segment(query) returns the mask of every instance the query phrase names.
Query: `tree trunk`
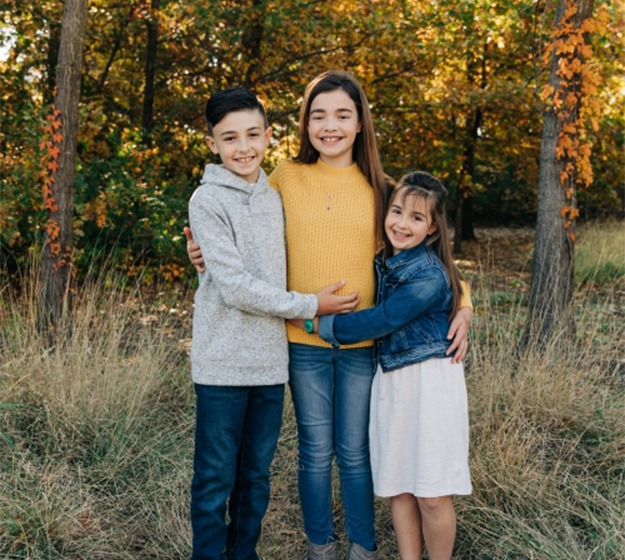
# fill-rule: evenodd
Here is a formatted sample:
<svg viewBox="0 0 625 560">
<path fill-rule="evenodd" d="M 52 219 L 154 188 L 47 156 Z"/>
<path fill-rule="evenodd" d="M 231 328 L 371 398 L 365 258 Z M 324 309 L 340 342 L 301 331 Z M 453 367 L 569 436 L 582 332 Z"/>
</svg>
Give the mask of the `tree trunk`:
<svg viewBox="0 0 625 560">
<path fill-rule="evenodd" d="M 150 13 L 146 19 L 147 31 L 147 45 L 145 71 L 145 76 L 142 117 L 143 139 L 145 144 L 149 146 L 151 143 L 151 134 L 153 126 L 153 117 L 155 90 L 155 81 L 158 39 L 159 35 L 158 16 L 158 11 L 160 7 L 160 0 L 152 0 Z"/>
<path fill-rule="evenodd" d="M 477 145 L 479 129 L 483 119 L 482 109 L 478 107 L 467 124 L 465 136 L 465 144 L 462 159 L 462 166 L 457 183 L 457 189 L 458 197 L 455 220 L 455 228 L 453 252 L 459 255 L 462 251 L 462 241 L 476 239 L 473 227 L 473 196 L 472 187 L 475 170 L 475 154 Z"/>
<path fill-rule="evenodd" d="M 242 46 L 248 65 L 243 83 L 244 86 L 253 90 L 261 68 L 261 48 L 264 36 L 264 26 L 263 22 L 265 13 L 265 0 L 253 0 L 251 9 L 249 11 L 250 20 L 242 36 Z"/>
<path fill-rule="evenodd" d="M 52 140 L 47 143 L 50 153 L 47 169 L 49 175 L 46 182 L 46 204 L 49 210 L 42 264 L 41 296 L 39 306 L 39 325 L 45 327 L 58 323 L 69 305 L 69 295 L 72 282 L 73 232 L 75 157 L 76 153 L 83 43 L 87 16 L 87 0 L 66 0 L 63 14 L 54 102 L 54 112 L 50 119 Z"/>
<path fill-rule="evenodd" d="M 574 241 L 562 213 L 563 207 L 575 205 L 574 192 L 568 199 L 560 179 L 567 161 L 558 157 L 556 149 L 562 130 L 562 118 L 549 103 L 543 115 L 543 126 L 540 157 L 540 166 L 538 190 L 538 208 L 528 316 L 525 330 L 524 345 L 535 342 L 543 349 L 557 337 L 574 333 L 574 325 L 570 310 L 574 286 Z M 576 0 L 577 12 L 572 20 L 577 26 L 592 15 L 593 0 Z M 557 74 L 561 59 L 564 55 L 554 50 L 551 59 L 549 84 L 556 92 L 560 86 L 561 79 Z M 567 2 L 560 0 L 556 25 L 560 27 Z M 571 111 L 579 111 L 579 104 Z"/>
</svg>

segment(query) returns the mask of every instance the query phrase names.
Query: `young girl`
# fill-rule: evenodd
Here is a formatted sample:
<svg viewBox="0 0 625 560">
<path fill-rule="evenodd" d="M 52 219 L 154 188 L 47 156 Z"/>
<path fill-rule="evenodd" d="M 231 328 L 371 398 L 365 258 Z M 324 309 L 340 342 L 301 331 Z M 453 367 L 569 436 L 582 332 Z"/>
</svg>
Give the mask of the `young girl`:
<svg viewBox="0 0 625 560">
<path fill-rule="evenodd" d="M 294 159 L 282 162 L 269 176 L 270 183 L 281 193 L 285 214 L 287 250 L 288 289 L 306 293 L 313 286 L 327 286 L 339 278 L 346 279 L 344 293 L 359 292 L 362 309 L 374 304 L 375 284 L 372 262 L 382 241 L 385 209 L 386 179 L 381 166 L 369 104 L 361 86 L 350 73 L 339 71 L 327 71 L 315 78 L 306 89 L 300 113 L 300 151 Z M 373 496 L 368 439 L 369 405 L 374 368 L 373 341 L 366 339 L 346 346 L 334 347 L 323 340 L 309 328 L 309 333 L 288 323 L 289 353 L 289 381 L 297 420 L 299 460 L 298 481 L 305 531 L 309 541 L 308 560 L 338 560 L 338 544 L 332 515 L 331 488 L 333 459 L 337 462 L 345 517 L 345 529 L 350 542 L 347 558 L 351 560 L 377 559 Z M 455 359 L 460 360 L 466 350 L 466 338 L 472 310 L 461 309 L 448 334 L 453 340 L 450 352 L 457 348 Z M 190 240 L 188 250 L 193 263 L 201 269 L 202 261 L 198 246 Z"/>
<path fill-rule="evenodd" d="M 444 208 L 446 190 L 436 178 L 424 172 L 414 172 L 403 177 L 390 201 L 385 220 L 385 247 L 375 261 L 378 282 L 376 307 L 344 315 L 330 315 L 315 320 L 320 336 L 335 346 L 380 337 L 378 356 L 380 366 L 373 380 L 369 434 L 374 490 L 380 497 L 391 497 L 391 512 L 401 560 L 421 560 L 423 539 L 432 560 L 447 560 L 452 556 L 456 524 L 451 494 L 471 494 L 468 455 L 469 438 L 467 397 L 462 363 L 454 363 L 448 356 L 449 342 L 447 338 L 450 319 L 458 308 L 461 291 L 459 275 L 450 252 Z"/>
</svg>

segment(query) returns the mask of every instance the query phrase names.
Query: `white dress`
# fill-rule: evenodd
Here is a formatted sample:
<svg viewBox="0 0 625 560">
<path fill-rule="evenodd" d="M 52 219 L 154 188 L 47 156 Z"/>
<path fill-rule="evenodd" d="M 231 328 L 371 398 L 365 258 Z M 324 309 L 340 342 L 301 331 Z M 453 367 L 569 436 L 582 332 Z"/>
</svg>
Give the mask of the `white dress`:
<svg viewBox="0 0 625 560">
<path fill-rule="evenodd" d="M 440 359 L 436 358 L 386 373 L 379 368 L 375 375 L 372 386 L 369 434 L 374 493 L 382 498 L 407 493 L 420 497 L 432 497 L 470 494 L 472 490 L 468 461 L 469 441 L 468 404 L 463 364 L 451 364 L 451 358 Z"/>
</svg>

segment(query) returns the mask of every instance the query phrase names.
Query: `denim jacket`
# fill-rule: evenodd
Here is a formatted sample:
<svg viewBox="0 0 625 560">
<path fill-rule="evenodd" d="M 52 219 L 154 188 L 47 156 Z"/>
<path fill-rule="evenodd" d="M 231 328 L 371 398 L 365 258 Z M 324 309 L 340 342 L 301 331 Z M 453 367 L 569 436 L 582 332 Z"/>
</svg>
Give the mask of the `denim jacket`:
<svg viewBox="0 0 625 560">
<path fill-rule="evenodd" d="M 375 267 L 377 284 L 376 307 L 347 314 L 322 316 L 319 320 L 319 336 L 335 346 L 377 338 L 377 356 L 382 369 L 386 372 L 435 357 L 443 358 L 451 343 L 446 337 L 448 330 L 452 295 L 450 283 L 446 270 L 432 249 L 428 248 L 425 243 L 397 254 L 383 262 L 381 255 L 376 256 Z"/>
</svg>

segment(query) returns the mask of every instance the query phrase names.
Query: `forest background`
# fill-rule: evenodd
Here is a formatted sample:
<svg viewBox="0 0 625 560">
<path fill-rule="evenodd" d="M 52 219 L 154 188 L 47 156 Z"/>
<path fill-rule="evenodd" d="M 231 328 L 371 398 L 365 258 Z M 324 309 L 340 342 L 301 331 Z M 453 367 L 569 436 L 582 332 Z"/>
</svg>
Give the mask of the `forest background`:
<svg viewBox="0 0 625 560">
<path fill-rule="evenodd" d="M 106 263 L 132 275 L 139 269 L 169 281 L 193 275 L 186 259 L 182 228 L 187 223 L 187 202 L 211 156 L 204 143 L 203 105 L 213 90 L 237 84 L 253 88 L 267 105 L 274 135 L 265 166 L 267 171 L 296 151 L 299 101 L 310 78 L 328 68 L 349 69 L 362 82 L 372 106 L 385 171 L 396 178 L 408 170 L 425 169 L 442 178 L 451 192 L 450 209 L 462 208 L 462 239 L 472 239 L 475 225 L 532 225 L 535 218 L 543 103 L 540 96 L 549 74 L 543 55 L 554 25 L 556 1 L 387 1 L 200 1 L 144 0 L 127 3 L 104 0 L 90 0 L 84 46 L 75 185 L 74 260 L 79 275 L 90 265 Z M 4 3 L 0 25 L 2 87 L 0 133 L 0 243 L 4 270 L 13 273 L 42 242 L 47 216 L 42 191 L 48 158 L 44 134 L 52 108 L 63 2 L 16 0 Z M 593 34 L 592 70 L 599 82 L 600 113 L 592 134 L 593 187 L 580 190 L 577 201 L 582 219 L 623 214 L 625 174 L 624 128 L 623 17 L 620 2 L 600 2 L 603 32 Z"/>
<path fill-rule="evenodd" d="M 558 153 L 575 153 L 581 178 L 566 206 L 553 205 L 546 217 L 571 244 L 561 246 L 575 261 L 575 288 L 550 336 L 524 337 L 532 305 L 534 235 L 542 173 L 541 141 L 547 106 L 555 107 L 559 92 L 550 87 L 549 51 L 571 56 L 570 41 L 550 51 L 558 6 L 593 6 L 593 1 L 305 1 L 89 0 L 84 41 L 72 211 L 73 281 L 62 287 L 74 297 L 68 313 L 49 330 L 41 329 L 41 257 L 45 234 L 55 233 L 49 189 L 66 129 L 60 123 L 55 98 L 63 8 L 75 1 L 0 0 L 0 557 L 10 559 L 167 559 L 188 557 L 190 551 L 189 496 L 193 452 L 194 400 L 188 357 L 195 272 L 188 263 L 182 229 L 187 222 L 187 203 L 210 156 L 204 142 L 203 108 L 213 90 L 237 84 L 254 88 L 266 103 L 274 133 L 265 168 L 296 152 L 298 106 L 308 80 L 328 67 L 349 69 L 364 85 L 373 109 L 385 170 L 394 177 L 417 167 L 442 176 L 450 191 L 451 222 L 456 224 L 459 265 L 472 287 L 475 309 L 465 367 L 470 402 L 472 495 L 456 500 L 459 524 L 454 558 L 568 560 L 625 558 L 625 286 L 624 14 L 621 1 L 597 2 L 570 59 L 559 68 L 561 78 L 575 72 L 585 78 L 573 104 L 583 97 L 587 126 L 563 127 L 548 158 L 562 171 L 550 186 L 563 196 L 562 182 L 576 179 Z M 287 391 L 282 431 L 272 471 L 272 498 L 258 552 L 269 560 L 304 558 L 306 548 L 297 493 L 297 441 L 292 404 Z M 375 501 L 381 559 L 398 557 L 386 499 Z M 335 479 L 333 508 L 343 549 L 346 545 L 339 487 Z M 558 281 L 566 267 L 556 271 L 552 292 L 564 291 Z M 568 150 L 581 136 L 583 150 Z"/>
</svg>

